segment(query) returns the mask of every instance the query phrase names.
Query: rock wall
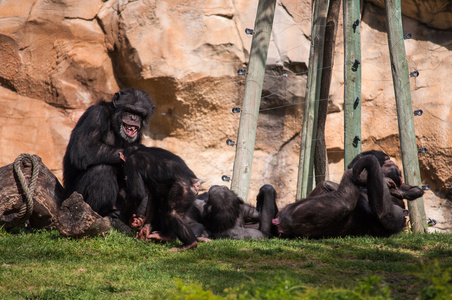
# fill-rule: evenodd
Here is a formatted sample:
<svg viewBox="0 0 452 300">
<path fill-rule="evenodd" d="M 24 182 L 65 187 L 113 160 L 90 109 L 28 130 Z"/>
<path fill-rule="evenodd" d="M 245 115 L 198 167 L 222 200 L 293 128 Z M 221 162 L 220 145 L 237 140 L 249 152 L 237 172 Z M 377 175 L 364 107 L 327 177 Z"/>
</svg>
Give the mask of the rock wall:
<svg viewBox="0 0 452 300">
<path fill-rule="evenodd" d="M 84 110 L 99 99 L 109 99 L 117 89 L 132 87 L 144 90 L 150 94 L 158 108 L 146 133 L 145 145 L 163 147 L 180 155 L 200 178 L 204 179 L 203 188 L 207 189 L 214 184 L 229 184 L 220 180 L 223 174 L 231 177 L 235 148 L 226 144 L 226 139 L 236 140 L 240 115 L 230 110 L 241 105 L 245 77 L 237 74 L 238 69 L 247 67 L 252 36 L 245 33 L 245 28 L 253 28 L 258 1 L 228 0 L 191 1 L 113 0 L 8 0 L 0 2 L 0 100 L 0 165 L 10 164 L 20 153 L 35 153 L 61 179 L 61 163 L 71 130 Z M 405 44 L 410 72 L 419 71 L 419 77 L 410 79 L 413 109 L 423 109 L 423 116 L 414 117 L 418 146 L 427 148 L 427 153 L 419 155 L 422 182 L 431 186 L 424 198 L 427 216 L 438 221 L 434 229 L 452 231 L 452 169 L 451 165 L 452 147 L 452 87 L 449 74 L 452 63 L 452 0 L 402 0 L 403 26 L 412 36 Z M 252 204 L 260 186 L 268 182 L 277 188 L 280 208 L 294 200 L 310 41 L 311 12 L 310 1 L 279 0 L 277 4 L 264 84 L 249 197 L 248 201 Z M 361 29 L 362 49 L 362 124 L 363 150 L 379 149 L 388 152 L 401 167 L 397 119 L 390 65 L 383 5 L 383 0 L 363 1 Z M 339 181 L 343 171 L 343 43 L 341 22 L 338 33 L 330 98 L 321 100 L 330 102 L 326 133 L 330 180 Z"/>
</svg>

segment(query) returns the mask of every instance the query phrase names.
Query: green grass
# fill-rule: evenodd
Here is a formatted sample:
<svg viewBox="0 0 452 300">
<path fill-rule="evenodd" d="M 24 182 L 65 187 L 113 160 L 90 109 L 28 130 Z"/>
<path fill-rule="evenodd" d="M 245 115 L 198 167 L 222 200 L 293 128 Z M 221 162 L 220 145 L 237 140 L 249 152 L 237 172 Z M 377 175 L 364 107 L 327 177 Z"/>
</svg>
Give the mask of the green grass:
<svg viewBox="0 0 452 300">
<path fill-rule="evenodd" d="M 414 234 L 404 233 L 388 238 L 375 238 L 369 237 L 314 240 L 299 239 L 295 240 L 274 239 L 259 241 L 243 241 L 219 240 L 201 244 L 195 251 L 169 252 L 170 247 L 178 244 L 157 244 L 141 241 L 114 231 L 104 237 L 89 238 L 76 240 L 65 238 L 55 231 L 28 232 L 24 230 L 9 232 L 0 229 L 0 299 L 146 299 L 153 298 L 190 299 L 414 299 L 452 299 L 452 234 Z"/>
</svg>

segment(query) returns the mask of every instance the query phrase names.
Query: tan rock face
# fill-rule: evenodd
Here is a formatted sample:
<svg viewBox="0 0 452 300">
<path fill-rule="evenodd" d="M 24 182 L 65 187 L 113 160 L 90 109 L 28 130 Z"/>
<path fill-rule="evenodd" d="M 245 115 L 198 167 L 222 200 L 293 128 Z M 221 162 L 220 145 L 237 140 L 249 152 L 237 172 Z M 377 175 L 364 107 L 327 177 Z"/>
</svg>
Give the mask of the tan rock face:
<svg viewBox="0 0 452 300">
<path fill-rule="evenodd" d="M 42 100 L 54 106 L 69 108 L 85 108 L 92 104 L 93 98 L 105 97 L 115 92 L 118 88 L 113 72 L 111 61 L 105 48 L 104 42 L 105 36 L 95 17 L 103 4 L 102 0 L 66 1 L 51 2 L 39 1 L 33 6 L 34 1 L 24 1 L 5 1 L 0 4 L 2 11 L 0 15 L 0 32 L 2 41 L 6 41 L 2 46 L 2 57 L 6 55 L 11 58 L 9 63 L 3 71 L 7 76 L 1 75 L 5 83 L 2 85 L 22 95 Z"/>
<path fill-rule="evenodd" d="M 0 7 L 0 126 L 0 165 L 10 164 L 21 152 L 36 153 L 57 176 L 61 176 L 61 163 L 71 130 L 85 108 L 102 98 L 109 99 L 119 88 L 132 87 L 146 90 L 158 107 L 146 135 L 145 144 L 163 147 L 180 155 L 200 178 L 204 179 L 203 188 L 207 189 L 214 184 L 230 184 L 221 180 L 222 175 L 231 176 L 236 147 L 225 144 L 227 139 L 236 140 L 240 114 L 232 113 L 232 108 L 241 106 L 245 76 L 237 73 L 238 68 L 246 69 L 252 36 L 245 33 L 246 28 L 253 29 L 257 2 L 224 0 L 196 1 L 109 0 L 46 1 L 18 0 L 1 2 Z M 248 202 L 253 203 L 259 187 L 266 183 L 274 185 L 278 193 L 280 207 L 294 200 L 310 43 L 311 12 L 310 1 L 279 0 L 276 8 L 263 91 L 249 197 Z M 450 79 L 452 28 L 450 1 L 428 1 L 404 0 L 402 6 L 404 32 L 412 33 L 412 39 L 404 40 L 410 72 L 417 70 L 421 75 L 410 80 L 413 109 L 422 109 L 423 115 L 414 117 L 418 147 L 427 147 L 427 153 L 419 155 L 422 180 L 433 188 L 424 197 L 428 217 L 437 219 L 439 229 L 451 231 L 452 172 L 451 168 L 452 90 Z M 388 153 L 401 165 L 397 119 L 382 1 L 372 0 L 364 3 L 361 27 L 362 57 L 362 130 L 363 150 L 380 149 Z M 342 27 L 339 26 L 332 83 L 329 100 L 326 136 L 329 159 L 330 179 L 339 181 L 343 172 L 343 48 Z"/>
<path fill-rule="evenodd" d="M 21 153 L 26 153 L 37 154 L 41 157 L 44 164 L 52 171 L 59 171 L 62 167 L 62 160 L 69 135 L 79 116 L 70 112 L 66 112 L 62 109 L 53 107 L 43 101 L 22 96 L 5 88 L 1 87 L 0 90 L 0 137 L 1 166 L 5 165 L 14 161 L 17 156 Z"/>
<path fill-rule="evenodd" d="M 400 2 L 403 14 L 408 17 L 418 21 L 430 27 L 438 29 L 448 29 L 452 28 L 452 2 L 449 0 L 404 0 Z M 368 0 L 368 2 L 372 3 L 384 9 L 384 0 Z"/>
</svg>

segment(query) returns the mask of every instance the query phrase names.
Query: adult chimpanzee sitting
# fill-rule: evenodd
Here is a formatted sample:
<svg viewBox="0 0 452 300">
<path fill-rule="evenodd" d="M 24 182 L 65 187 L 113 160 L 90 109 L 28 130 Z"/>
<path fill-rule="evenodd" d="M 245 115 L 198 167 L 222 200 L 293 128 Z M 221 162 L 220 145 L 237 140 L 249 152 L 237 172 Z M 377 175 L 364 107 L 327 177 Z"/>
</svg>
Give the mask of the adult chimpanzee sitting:
<svg viewBox="0 0 452 300">
<path fill-rule="evenodd" d="M 111 102 L 102 101 L 88 108 L 78 121 L 72 132 L 63 161 L 63 177 L 64 185 L 68 195 L 75 191 L 83 195 L 84 200 L 98 213 L 102 216 L 117 215 L 121 205 L 118 195 L 120 188 L 124 186 L 124 177 L 122 173 L 121 156 L 123 150 L 127 145 L 140 143 L 143 131 L 148 125 L 149 119 L 154 109 L 154 105 L 149 96 L 145 92 L 134 89 L 126 89 L 115 93 Z"/>
<path fill-rule="evenodd" d="M 346 236 L 347 235 L 361 235 L 388 236 L 400 232 L 405 225 L 407 212 L 400 202 L 400 197 L 411 201 L 423 195 L 423 191 L 418 187 L 399 184 L 395 182 L 401 177 L 392 175 L 401 173 L 397 166 L 386 159 L 381 159 L 378 155 L 370 154 L 361 156 L 353 162 L 350 169 L 345 172 L 339 185 L 330 182 L 322 183 L 306 198 L 288 205 L 280 211 L 277 218 L 273 220 L 273 224 L 277 226 L 280 235 L 284 237 L 309 237 L 313 238 Z"/>
</svg>

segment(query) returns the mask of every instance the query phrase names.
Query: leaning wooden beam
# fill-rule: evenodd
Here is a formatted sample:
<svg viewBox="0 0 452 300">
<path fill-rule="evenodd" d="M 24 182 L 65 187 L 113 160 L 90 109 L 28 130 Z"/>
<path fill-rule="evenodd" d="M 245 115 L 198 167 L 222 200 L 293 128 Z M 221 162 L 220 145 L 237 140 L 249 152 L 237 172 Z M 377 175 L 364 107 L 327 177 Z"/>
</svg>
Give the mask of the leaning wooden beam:
<svg viewBox="0 0 452 300">
<path fill-rule="evenodd" d="M 317 116 L 321 82 L 323 59 L 323 48 L 324 43 L 326 19 L 329 5 L 329 0 L 315 0 L 314 13 L 312 22 L 310 55 L 307 82 L 305 101 L 305 107 L 300 148 L 299 167 L 298 171 L 296 199 L 305 198 L 312 189 L 314 183 L 313 172 L 313 163 L 315 147 L 315 140 L 317 129 Z"/>
<path fill-rule="evenodd" d="M 317 129 L 316 144 L 314 154 L 314 161 L 316 185 L 328 179 L 328 161 L 325 137 L 325 127 L 328 109 L 328 101 L 332 75 L 332 71 L 334 63 L 335 45 L 337 33 L 338 21 L 341 3 L 341 0 L 331 0 L 329 6 L 326 23 L 324 49 L 323 64 L 323 69 L 321 77 L 320 101 L 318 107 L 318 114 Z"/>
<path fill-rule="evenodd" d="M 401 0 L 385 0 L 385 6 L 388 35 L 388 39 L 394 88 L 397 110 L 399 133 L 401 148 L 404 179 L 407 184 L 414 185 L 421 185 L 419 162 L 414 125 L 409 76 L 408 65 L 405 51 L 402 25 L 401 4 Z M 410 212 L 410 218 L 411 228 L 413 232 L 427 232 L 427 225 L 424 208 L 423 199 L 422 197 L 408 203 L 408 208 Z"/>
<path fill-rule="evenodd" d="M 234 162 L 231 189 L 246 202 L 247 201 L 253 158 L 255 142 L 257 124 L 267 57 L 274 16 L 276 0 L 260 0 L 258 5 L 253 36 L 247 73 L 245 84 L 243 100 L 236 147 L 236 153 Z"/>
<path fill-rule="evenodd" d="M 360 27 L 360 0 L 350 0 L 344 1 L 343 16 L 344 46 L 344 137 L 344 170 L 356 155 L 362 152 L 361 133 L 361 50 Z"/>
</svg>

